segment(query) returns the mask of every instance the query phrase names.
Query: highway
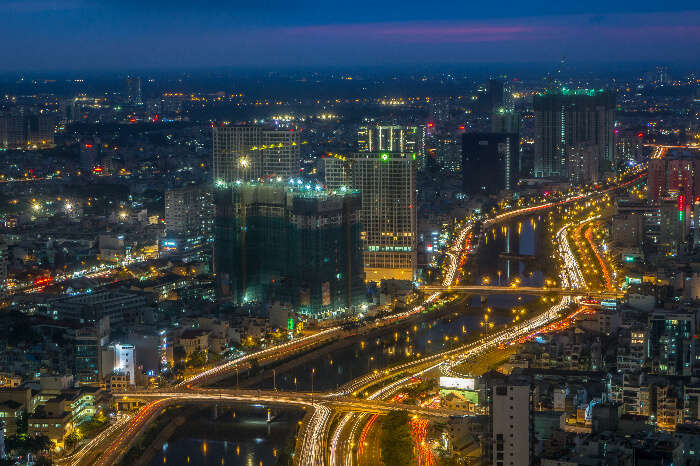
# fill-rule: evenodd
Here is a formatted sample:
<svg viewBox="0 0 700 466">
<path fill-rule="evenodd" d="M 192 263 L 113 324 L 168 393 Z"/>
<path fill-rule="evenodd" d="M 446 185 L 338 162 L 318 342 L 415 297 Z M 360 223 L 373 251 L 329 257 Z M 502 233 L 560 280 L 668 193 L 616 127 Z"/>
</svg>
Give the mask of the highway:
<svg viewBox="0 0 700 466">
<path fill-rule="evenodd" d="M 244 369 L 253 358 L 274 358 L 297 351 L 300 346 L 308 346 L 338 336 L 342 330 L 341 325 L 246 355 L 196 375 L 170 389 L 151 392 L 141 392 L 137 395 L 152 400 L 133 417 L 126 428 L 98 441 L 94 448 L 105 450 L 95 464 L 112 464 L 125 453 L 138 435 L 168 404 L 190 402 L 227 402 L 269 404 L 307 407 L 310 411 L 298 443 L 300 449 L 295 457 L 295 464 L 304 465 L 341 464 L 352 464 L 352 455 L 347 453 L 355 437 L 345 438 L 342 432 L 350 428 L 352 434 L 357 434 L 358 416 L 351 414 L 343 416 L 334 431 L 328 435 L 334 410 L 374 414 L 397 408 L 381 401 L 409 383 L 412 377 L 423 375 L 435 370 L 447 373 L 456 365 L 503 345 L 510 344 L 563 317 L 574 300 L 565 290 L 572 290 L 571 295 L 586 296 L 586 284 L 582 277 L 579 266 L 566 237 L 571 224 L 567 224 L 557 232 L 557 253 L 563 265 L 560 274 L 563 299 L 543 313 L 504 330 L 497 331 L 467 345 L 384 370 L 368 374 L 353 381 L 334 393 L 313 395 L 300 393 L 254 391 L 204 390 L 196 388 L 228 376 L 235 370 Z M 380 319 L 371 325 L 381 326 L 415 315 L 437 300 L 443 291 L 449 291 L 466 251 L 467 237 L 471 234 L 474 223 L 471 219 L 464 222 L 446 253 L 448 263 L 441 287 L 430 294 L 423 303 L 407 311 Z M 575 196 L 557 203 L 517 209 L 507 215 L 502 214 L 491 220 L 501 221 L 516 215 L 580 200 L 582 196 Z M 397 376 L 401 378 L 371 392 L 361 400 L 360 396 L 371 386 Z M 421 412 L 418 407 L 408 407 L 420 415 L 438 415 L 440 411 L 433 409 Z M 605 191 L 621 188 L 640 180 L 641 176 Z M 594 191 L 582 197 L 599 195 L 602 191 Z M 82 464 L 80 456 L 74 464 Z M 331 441 L 330 448 L 326 444 L 327 438 Z"/>
<path fill-rule="evenodd" d="M 616 299 L 623 295 L 612 291 L 602 292 L 594 292 L 586 290 L 551 287 L 505 286 L 475 285 L 460 285 L 444 286 L 426 285 L 419 287 L 419 290 L 427 292 L 439 292 L 462 293 L 478 295 L 488 295 L 495 294 L 502 295 L 506 294 L 517 295 L 533 295 L 586 296 L 594 297 L 604 299 Z"/>
</svg>

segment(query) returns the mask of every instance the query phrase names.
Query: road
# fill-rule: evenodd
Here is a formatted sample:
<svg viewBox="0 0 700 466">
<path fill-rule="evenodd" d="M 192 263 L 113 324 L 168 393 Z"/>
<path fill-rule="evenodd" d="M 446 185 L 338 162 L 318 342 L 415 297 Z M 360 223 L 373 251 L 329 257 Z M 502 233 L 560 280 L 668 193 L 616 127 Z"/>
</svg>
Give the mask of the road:
<svg viewBox="0 0 700 466">
<path fill-rule="evenodd" d="M 333 410 L 377 413 L 384 409 L 377 401 L 384 399 L 409 383 L 412 377 L 419 376 L 435 370 L 449 372 L 452 367 L 504 345 L 509 344 L 561 318 L 573 301 L 571 296 L 563 296 L 561 300 L 544 313 L 504 330 L 498 331 L 469 344 L 392 368 L 363 376 L 337 391 L 324 396 L 277 392 L 272 395 L 263 391 L 241 392 L 219 390 L 214 393 L 197 390 L 189 390 L 228 376 L 235 370 L 240 370 L 254 358 L 274 357 L 283 353 L 295 351 L 297 345 L 306 345 L 340 334 L 342 327 L 333 327 L 314 334 L 243 356 L 201 373 L 177 385 L 174 392 L 150 392 L 140 394 L 154 398 L 131 421 L 125 431 L 99 442 L 102 447 L 109 439 L 111 442 L 105 452 L 95 464 L 113 464 L 115 460 L 125 453 L 138 435 L 169 403 L 184 402 L 212 402 L 216 401 L 281 404 L 311 408 L 311 412 L 301 434 L 299 455 L 295 455 L 295 463 L 302 465 L 323 465 L 329 458 L 332 464 L 352 464 L 352 454 L 346 451 L 353 441 L 345 439 L 342 432 L 349 428 L 351 434 L 356 434 L 357 416 L 350 414 L 342 417 L 335 430 L 328 436 Z M 562 288 L 579 289 L 585 295 L 585 283 L 582 279 L 578 264 L 565 235 L 571 224 L 567 224 L 557 233 L 558 245 L 557 250 L 563 265 L 560 273 Z M 466 240 L 473 227 L 473 220 L 467 220 L 461 227 L 446 255 L 448 264 L 442 283 L 443 288 L 452 285 L 466 251 Z M 494 217 L 500 221 L 511 217 L 599 195 L 602 191 L 593 191 L 582 196 L 574 196 L 561 202 L 519 209 Z M 379 326 L 414 315 L 438 299 L 442 291 L 435 291 L 427 297 L 423 303 L 405 312 L 380 319 L 372 325 Z M 353 398 L 371 386 L 403 374 L 409 374 L 381 387 L 368 394 L 364 401 Z M 642 178 L 643 174 L 616 187 L 607 188 L 604 192 L 630 185 Z M 331 441 L 330 450 L 325 443 L 330 437 Z M 341 451 L 339 446 L 342 442 L 346 447 Z M 431 408 L 430 413 L 438 412 Z"/>
<path fill-rule="evenodd" d="M 617 293 L 613 291 L 599 292 L 590 292 L 586 290 L 581 290 L 552 287 L 506 286 L 476 285 L 458 285 L 446 286 L 426 285 L 419 287 L 419 290 L 430 292 L 440 292 L 463 293 L 479 295 L 488 295 L 493 294 L 502 295 L 506 294 L 521 295 L 538 295 L 581 296 L 589 296 L 604 299 L 615 299 L 621 297 L 622 293 Z"/>
</svg>

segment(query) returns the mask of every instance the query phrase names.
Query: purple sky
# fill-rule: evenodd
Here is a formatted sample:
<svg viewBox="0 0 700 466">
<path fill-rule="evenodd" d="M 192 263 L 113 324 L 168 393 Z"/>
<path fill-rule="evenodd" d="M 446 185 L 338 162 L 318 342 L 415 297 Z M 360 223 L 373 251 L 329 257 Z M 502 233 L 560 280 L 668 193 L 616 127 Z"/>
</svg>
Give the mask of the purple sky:
<svg viewBox="0 0 700 466">
<path fill-rule="evenodd" d="M 618 2 L 613 9 L 605 2 L 593 2 L 551 5 L 539 0 L 526 4 L 503 1 L 492 6 L 417 2 L 369 2 L 285 3 L 278 0 L 265 0 L 241 6 L 237 2 L 179 2 L 116 0 L 84 2 L 80 0 L 48 1 L 0 1 L 0 16 L 4 17 L 3 45 L 0 49 L 0 70 L 171 68 L 262 65 L 268 66 L 371 65 L 492 62 L 543 63 L 555 61 L 564 56 L 574 62 L 684 62 L 696 65 L 700 60 L 700 8 L 693 2 L 675 2 L 673 11 L 663 11 L 667 6 L 652 1 Z"/>
</svg>

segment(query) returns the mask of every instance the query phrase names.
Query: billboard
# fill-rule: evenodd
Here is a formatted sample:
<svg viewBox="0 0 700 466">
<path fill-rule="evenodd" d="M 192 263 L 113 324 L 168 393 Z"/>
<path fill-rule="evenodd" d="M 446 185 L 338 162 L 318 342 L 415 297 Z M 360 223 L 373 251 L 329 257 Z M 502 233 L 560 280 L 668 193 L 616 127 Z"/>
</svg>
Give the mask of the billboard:
<svg viewBox="0 0 700 466">
<path fill-rule="evenodd" d="M 475 378 L 469 378 L 447 377 L 442 376 L 439 380 L 439 384 L 441 388 L 449 389 L 464 390 L 475 390 Z"/>
</svg>

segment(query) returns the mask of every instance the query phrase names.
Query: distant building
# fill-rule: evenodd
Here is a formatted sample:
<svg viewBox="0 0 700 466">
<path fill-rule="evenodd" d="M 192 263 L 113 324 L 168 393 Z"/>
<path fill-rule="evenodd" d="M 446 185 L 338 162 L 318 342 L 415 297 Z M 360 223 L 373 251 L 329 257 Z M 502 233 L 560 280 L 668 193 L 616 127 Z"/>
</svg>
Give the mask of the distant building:
<svg viewBox="0 0 700 466">
<path fill-rule="evenodd" d="M 614 127 L 614 118 L 616 101 L 614 92 L 590 89 L 569 90 L 565 88 L 558 92 L 541 94 L 534 97 L 534 107 L 536 123 L 535 132 L 535 177 L 569 177 L 569 149 L 584 144 L 600 147 L 600 163 L 604 168 L 609 169 L 615 166 Z"/>
<path fill-rule="evenodd" d="M 61 320 L 69 320 L 84 323 L 96 322 L 105 317 L 109 317 L 109 324 L 114 326 L 139 323 L 143 320 L 142 315 L 144 309 L 148 307 L 148 299 L 144 293 L 122 290 L 106 290 L 55 299 L 49 303 L 49 316 Z"/>
<path fill-rule="evenodd" d="M 0 147 L 15 149 L 36 149 L 54 147 L 54 135 L 59 114 L 45 109 L 40 109 L 18 106 L 0 112 Z"/>
<path fill-rule="evenodd" d="M 517 184 L 518 174 L 519 139 L 517 134 L 505 133 L 464 133 L 462 141 L 462 156 L 463 190 L 466 194 L 477 195 L 488 195 L 497 194 L 502 190 L 513 190 Z"/>
<path fill-rule="evenodd" d="M 601 150 L 600 146 L 591 144 L 579 144 L 569 148 L 567 152 L 569 171 L 569 180 L 572 185 L 584 185 L 598 182 L 599 178 L 599 165 L 601 154 Z"/>
<path fill-rule="evenodd" d="M 110 375 L 115 374 L 125 375 L 129 385 L 135 385 L 136 381 L 134 350 L 134 346 L 129 344 L 117 344 L 115 343 L 102 348 L 101 353 L 101 369 L 100 367 L 101 378 L 107 379 Z"/>
<path fill-rule="evenodd" d="M 212 195 L 209 187 L 194 185 L 190 185 L 180 188 L 165 190 L 165 221 L 166 225 L 165 238 L 161 241 L 160 248 L 161 253 L 167 254 L 173 252 L 185 253 L 197 249 L 208 243 L 211 234 L 213 223 L 213 206 Z"/>
<path fill-rule="evenodd" d="M 688 376 L 693 375 L 693 369 L 695 362 L 695 353 L 696 313 L 692 311 L 672 311 L 658 310 L 649 315 L 648 320 L 649 335 L 648 342 L 649 346 L 647 356 L 652 362 L 652 371 L 659 374 L 678 376 Z"/>
<path fill-rule="evenodd" d="M 233 183 L 226 185 L 219 184 L 215 189 L 216 215 L 215 224 L 214 266 L 219 296 L 231 298 L 235 303 L 279 301 L 283 304 L 290 304 L 300 312 L 321 316 L 340 309 L 352 308 L 364 302 L 365 291 L 360 238 L 360 195 L 355 191 L 341 189 L 330 191 L 289 180 L 264 183 Z"/>
<path fill-rule="evenodd" d="M 649 161 L 648 182 L 648 199 L 653 202 L 658 202 L 665 197 L 672 195 L 684 196 L 686 204 L 690 205 L 696 198 L 700 197 L 700 147 L 670 147 L 658 146 Z"/>
<path fill-rule="evenodd" d="M 294 131 L 283 131 L 268 129 L 261 126 L 225 125 L 213 127 L 213 167 L 215 183 L 227 183 L 243 180 L 249 181 L 272 177 L 282 177 L 286 178 L 298 175 L 300 155 L 300 140 L 299 133 Z"/>
<path fill-rule="evenodd" d="M 361 220 L 362 230 L 364 270 L 368 281 L 378 282 L 385 279 L 414 280 L 417 266 L 417 214 L 416 191 L 416 157 L 413 153 L 363 152 L 340 158 L 325 158 L 326 182 L 330 189 L 352 188 L 360 191 L 362 198 Z"/>
<path fill-rule="evenodd" d="M 126 97 L 127 103 L 135 105 L 143 105 L 142 90 L 142 82 L 140 77 L 131 76 L 127 76 L 125 80 L 125 85 Z"/>
</svg>

